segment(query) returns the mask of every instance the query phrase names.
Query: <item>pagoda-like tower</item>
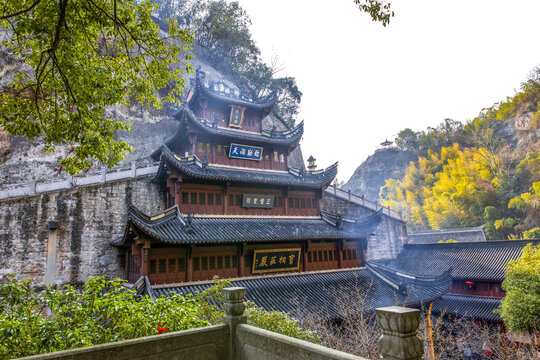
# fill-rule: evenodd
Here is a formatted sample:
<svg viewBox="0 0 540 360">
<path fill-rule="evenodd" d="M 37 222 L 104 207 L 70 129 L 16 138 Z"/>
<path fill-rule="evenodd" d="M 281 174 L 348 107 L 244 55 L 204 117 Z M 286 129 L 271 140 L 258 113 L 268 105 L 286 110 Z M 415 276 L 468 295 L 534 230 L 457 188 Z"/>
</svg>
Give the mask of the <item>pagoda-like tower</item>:
<svg viewBox="0 0 540 360">
<path fill-rule="evenodd" d="M 146 274 L 152 283 L 171 283 L 211 279 L 215 275 L 222 277 L 237 277 L 276 272 L 304 271 L 363 266 L 365 257 L 366 239 L 380 223 L 380 213 L 359 223 L 321 211 L 321 200 L 325 189 L 337 174 L 337 163 L 323 170 L 289 167 L 289 155 L 298 145 L 303 133 L 303 123 L 288 131 L 263 128 L 263 120 L 270 112 L 277 98 L 275 93 L 255 100 L 242 96 L 238 90 L 229 89 L 222 83 L 207 84 L 198 75 L 184 105 L 176 115 L 180 123 L 177 133 L 151 156 L 161 159 L 159 169 L 153 181 L 163 193 L 166 211 L 151 217 L 130 206 L 125 236 L 112 242 L 125 256 L 126 278 L 132 282 Z"/>
</svg>

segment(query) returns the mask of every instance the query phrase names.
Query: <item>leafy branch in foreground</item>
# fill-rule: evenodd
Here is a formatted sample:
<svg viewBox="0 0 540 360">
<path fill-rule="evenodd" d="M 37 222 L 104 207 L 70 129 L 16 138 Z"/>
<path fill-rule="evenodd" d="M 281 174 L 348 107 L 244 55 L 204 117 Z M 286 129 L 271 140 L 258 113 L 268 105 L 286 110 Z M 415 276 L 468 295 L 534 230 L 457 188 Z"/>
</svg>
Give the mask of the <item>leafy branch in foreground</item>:
<svg viewBox="0 0 540 360">
<path fill-rule="evenodd" d="M 25 65 L 14 72 L 13 78 L 0 90 L 0 127 L 12 135 L 26 136 L 31 140 L 42 136 L 46 151 L 53 151 L 60 146 L 67 146 L 69 150 L 60 164 L 71 175 L 91 167 L 94 160 L 112 167 L 118 163 L 131 148 L 127 143 L 115 139 L 115 131 L 129 129 L 130 125 L 116 121 L 105 113 L 107 107 L 118 104 L 127 105 L 132 99 L 147 107 L 162 108 L 162 101 L 176 103 L 186 85 L 184 75 L 192 72 L 191 59 L 192 35 L 187 31 L 180 29 L 175 21 L 169 21 L 168 34 L 160 34 L 159 27 L 150 19 L 155 7 L 150 1 L 118 0 L 0 0 L 0 27 L 3 32 L 0 52 L 12 56 Z M 166 89 L 167 93 L 160 96 L 160 89 Z"/>
</svg>

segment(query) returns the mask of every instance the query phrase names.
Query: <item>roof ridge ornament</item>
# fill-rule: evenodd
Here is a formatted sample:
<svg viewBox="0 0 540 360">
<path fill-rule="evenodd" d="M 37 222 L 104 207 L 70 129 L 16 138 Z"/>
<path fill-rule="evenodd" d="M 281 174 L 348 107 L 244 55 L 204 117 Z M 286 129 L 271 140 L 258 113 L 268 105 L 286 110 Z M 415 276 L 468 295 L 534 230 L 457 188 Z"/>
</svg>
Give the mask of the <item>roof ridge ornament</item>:
<svg viewBox="0 0 540 360">
<path fill-rule="evenodd" d="M 187 223 L 187 227 L 186 232 L 189 234 L 193 234 L 194 232 L 193 228 L 192 227 L 192 222 L 194 218 L 194 215 L 190 213 L 188 214 L 187 215 L 187 219 L 186 217 Z"/>
</svg>

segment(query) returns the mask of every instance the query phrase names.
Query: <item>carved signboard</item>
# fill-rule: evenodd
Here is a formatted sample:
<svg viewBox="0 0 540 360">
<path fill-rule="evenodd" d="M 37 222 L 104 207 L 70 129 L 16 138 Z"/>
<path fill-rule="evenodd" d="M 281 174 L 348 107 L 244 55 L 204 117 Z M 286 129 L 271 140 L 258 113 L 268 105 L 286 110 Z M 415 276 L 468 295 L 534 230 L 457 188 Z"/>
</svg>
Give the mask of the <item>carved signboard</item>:
<svg viewBox="0 0 540 360">
<path fill-rule="evenodd" d="M 242 207 L 247 208 L 269 208 L 267 209 L 273 208 L 274 204 L 274 195 L 264 195 L 248 194 L 244 194 L 243 197 Z"/>
<path fill-rule="evenodd" d="M 241 128 L 244 116 L 244 112 L 245 108 L 240 106 L 231 106 L 231 111 L 230 116 L 229 127 Z"/>
<path fill-rule="evenodd" d="M 251 146 L 244 145 L 231 143 L 229 151 L 229 157 L 242 159 L 260 161 L 262 158 L 263 148 L 259 147 Z"/>
<path fill-rule="evenodd" d="M 300 262 L 300 256 L 301 248 L 294 248 L 292 249 L 275 249 L 255 250 L 253 261 L 252 274 L 289 271 L 294 271 L 298 270 Z"/>
</svg>

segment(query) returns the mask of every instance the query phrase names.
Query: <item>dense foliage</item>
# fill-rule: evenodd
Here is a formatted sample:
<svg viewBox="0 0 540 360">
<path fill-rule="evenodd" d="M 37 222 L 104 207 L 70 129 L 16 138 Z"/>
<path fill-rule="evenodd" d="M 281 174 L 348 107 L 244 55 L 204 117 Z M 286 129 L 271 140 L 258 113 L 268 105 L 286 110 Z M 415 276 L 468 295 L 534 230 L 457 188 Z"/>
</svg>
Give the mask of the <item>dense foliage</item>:
<svg viewBox="0 0 540 360">
<path fill-rule="evenodd" d="M 530 126 L 524 133 L 537 131 L 538 126 L 540 95 L 539 67 L 532 72 L 531 78 L 522 84 L 521 91 L 514 96 L 485 110 L 476 118 L 465 124 L 448 119 L 435 128 L 430 128 L 426 131 L 415 132 L 410 129 L 401 130 L 396 139 L 396 144 L 400 149 L 411 151 L 419 156 L 418 161 L 411 164 L 402 180 L 389 179 L 380 191 L 381 202 L 403 212 L 406 216 L 409 228 L 414 230 L 435 229 L 484 225 L 484 230 L 490 239 L 538 238 L 540 234 L 540 156 L 538 139 L 532 138 L 525 149 L 516 150 L 505 138 L 505 124 L 518 115 L 530 119 Z"/>
<path fill-rule="evenodd" d="M 540 245 L 535 246 L 528 244 L 523 250 L 520 258 L 516 260 L 512 260 L 508 263 L 504 281 L 502 287 L 506 291 L 506 295 L 503 299 L 500 307 L 499 312 L 504 321 L 505 325 L 512 331 L 529 331 L 536 334 L 540 327 Z"/>
<path fill-rule="evenodd" d="M 14 358 L 116 341 L 158 334 L 158 327 L 164 327 L 169 331 L 176 331 L 209 325 L 199 314 L 201 306 L 195 298 L 176 295 L 166 298 L 158 298 L 154 302 L 148 297 L 135 297 L 134 291 L 125 288 L 120 280 L 106 281 L 101 278 L 92 278 L 85 283 L 80 291 L 73 286 L 67 285 L 61 290 L 47 288 L 40 292 L 34 292 L 31 282 L 20 282 L 11 277 L 0 288 L 0 359 Z"/>
<path fill-rule="evenodd" d="M 223 300 L 222 288 L 231 283 L 223 280 L 218 280 L 215 285 L 197 296 L 182 296 L 173 293 L 166 297 L 160 297 L 153 301 L 148 296 L 136 296 L 135 292 L 123 286 L 121 280 L 107 281 L 98 277 L 89 279 L 80 289 L 68 285 L 59 290 L 49 287 L 37 293 L 33 288 L 31 282 L 18 281 L 11 275 L 6 282 L 0 285 L 0 360 L 20 357 L 117 341 L 158 334 L 164 331 L 176 331 L 222 323 L 224 314 L 220 306 Z M 250 303 L 246 311 L 249 324 L 286 335 L 318 343 L 317 337 L 311 332 L 302 330 L 297 322 L 284 313 L 266 311 Z"/>
<path fill-rule="evenodd" d="M 150 1 L 116 0 L 0 0 L 0 28 L 4 29 L 0 51 L 16 68 L 13 78 L 0 91 L 0 128 L 12 135 L 21 135 L 33 139 L 40 137 L 46 145 L 46 151 L 53 151 L 59 146 L 68 146 L 69 150 L 60 164 L 71 174 L 90 168 L 94 160 L 111 167 L 118 163 L 131 148 L 128 144 L 115 138 L 115 131 L 129 129 L 129 124 L 115 120 L 105 112 L 107 107 L 118 104 L 125 105 L 134 100 L 147 107 L 161 107 L 163 101 L 176 103 L 185 87 L 184 75 L 192 71 L 190 63 L 192 38 L 191 33 L 178 27 L 176 21 L 168 22 L 168 35 L 159 35 L 160 28 L 150 19 L 154 6 Z"/>
</svg>

